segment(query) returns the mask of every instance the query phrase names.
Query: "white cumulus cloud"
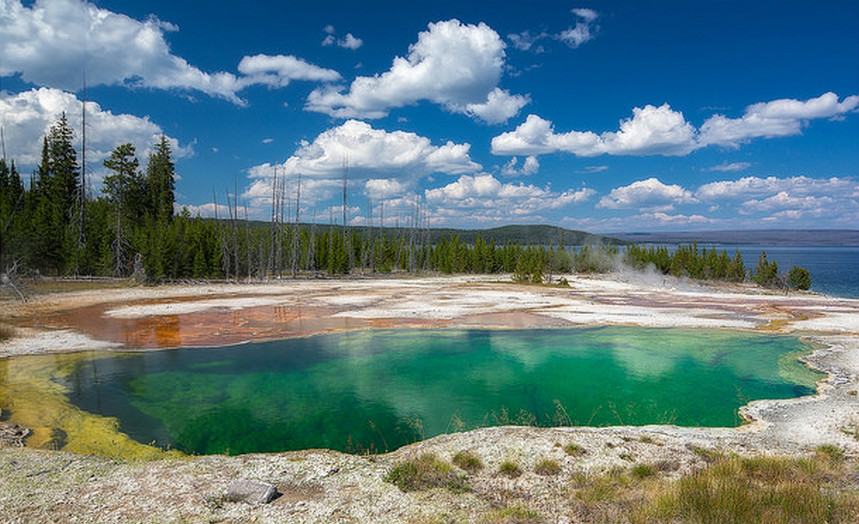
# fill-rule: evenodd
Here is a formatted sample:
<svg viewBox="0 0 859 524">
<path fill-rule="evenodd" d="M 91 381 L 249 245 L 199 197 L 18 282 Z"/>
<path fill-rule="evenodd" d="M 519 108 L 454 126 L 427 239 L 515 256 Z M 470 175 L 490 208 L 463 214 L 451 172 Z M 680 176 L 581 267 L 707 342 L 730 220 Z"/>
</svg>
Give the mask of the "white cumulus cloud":
<svg viewBox="0 0 859 524">
<path fill-rule="evenodd" d="M 642 209 L 657 212 L 663 212 L 673 209 L 675 205 L 698 203 L 692 192 L 678 185 L 667 185 L 653 177 L 648 179 L 634 182 L 626 186 L 615 188 L 607 195 L 601 198 L 596 207 L 614 209 Z"/>
<path fill-rule="evenodd" d="M 748 169 L 752 164 L 748 162 L 736 162 L 730 163 L 726 162 L 722 162 L 721 164 L 707 168 L 706 171 L 714 171 L 723 172 L 740 171 Z"/>
<path fill-rule="evenodd" d="M 682 113 L 672 110 L 667 103 L 659 107 L 647 105 L 643 108 L 633 108 L 633 117 L 620 122 L 619 130 L 597 134 L 591 131 L 572 131 L 565 133 L 555 133 L 553 123 L 533 114 L 529 115 L 524 122 L 513 131 L 504 133 L 493 138 L 491 143 L 493 155 L 528 155 L 556 152 L 567 152 L 579 156 L 591 157 L 603 154 L 620 155 L 685 155 L 695 149 L 695 128 L 683 118 Z"/>
<path fill-rule="evenodd" d="M 534 185 L 518 183 L 503 183 L 488 173 L 476 175 L 462 175 L 459 179 L 444 186 L 424 191 L 426 202 L 431 208 L 433 219 L 437 217 L 444 221 L 465 216 L 471 220 L 483 222 L 520 221 L 527 218 L 537 219 L 541 210 L 561 208 L 572 204 L 584 202 L 594 195 L 595 191 L 589 188 L 583 188 L 578 191 L 553 192 L 549 187 L 542 188 Z"/>
<path fill-rule="evenodd" d="M 751 199 L 768 198 L 779 193 L 784 193 L 797 196 L 818 196 L 837 195 L 843 198 L 852 199 L 859 198 L 859 184 L 856 180 L 849 178 L 832 177 L 828 178 L 816 178 L 801 176 L 782 178 L 771 176 L 766 178 L 756 177 L 744 177 L 737 180 L 717 181 L 702 185 L 695 193 L 698 198 L 705 201 L 727 200 L 732 201 L 742 201 Z"/>
<path fill-rule="evenodd" d="M 243 57 L 238 66 L 238 70 L 245 76 L 239 81 L 243 86 L 257 84 L 261 84 L 276 87 L 286 87 L 293 80 L 300 80 L 322 82 L 331 82 L 339 80 L 341 76 L 338 72 L 311 64 L 299 58 L 289 55 L 269 55 L 260 54 L 256 55 Z"/>
<path fill-rule="evenodd" d="M 601 155 L 651 155 L 684 156 L 698 149 L 712 145 L 735 147 L 753 138 L 769 138 L 799 134 L 811 119 L 839 117 L 859 109 L 859 95 L 847 96 L 840 103 L 835 93 L 826 93 L 818 97 L 804 101 L 785 99 L 755 104 L 747 108 L 743 117 L 732 120 L 722 115 L 715 115 L 706 120 L 699 130 L 686 121 L 682 113 L 674 110 L 667 103 L 658 107 L 651 105 L 633 108 L 633 117 L 620 121 L 619 131 L 609 131 L 598 134 L 592 131 L 574 131 L 556 133 L 552 122 L 532 113 L 514 130 L 500 134 L 492 139 L 492 153 L 498 155 L 532 155 L 563 152 L 586 157 Z M 726 170 L 739 170 L 748 166 L 743 162 L 720 166 Z"/>
<path fill-rule="evenodd" d="M 762 137 L 767 138 L 796 135 L 801 133 L 802 128 L 812 119 L 835 117 L 850 112 L 855 112 L 859 103 L 859 96 L 855 95 L 846 97 L 840 102 L 836 93 L 828 92 L 818 97 L 803 101 L 792 99 L 782 99 L 769 102 L 754 104 L 746 108 L 742 117 L 732 119 L 720 114 L 714 115 L 703 124 L 700 131 L 700 142 L 702 146 L 717 145 L 735 147 L 754 138 Z"/>
<path fill-rule="evenodd" d="M 362 118 L 373 119 L 386 117 L 390 109 L 427 101 L 441 105 L 452 112 L 472 115 L 492 123 L 501 122 L 516 114 L 529 99 L 496 88 L 504 69 L 505 45 L 497 33 L 485 24 L 471 25 L 453 19 L 429 24 L 428 30 L 419 33 L 417 42 L 411 45 L 407 57 L 395 57 L 389 70 L 381 74 L 356 77 L 345 94 L 340 88 L 328 86 L 314 90 L 308 97 L 305 109 L 340 118 Z"/>
<path fill-rule="evenodd" d="M 15 160 L 19 167 L 31 168 L 40 161 L 42 138 L 50 127 L 56 123 L 61 114 L 65 111 L 70 126 L 75 132 L 75 147 L 79 149 L 82 109 L 82 102 L 74 95 L 57 89 L 39 88 L 15 94 L 0 91 L 0 119 L 3 123 L 8 158 Z M 102 162 L 118 144 L 129 142 L 136 147 L 141 160 L 145 159 L 148 149 L 158 141 L 164 130 L 148 118 L 125 114 L 115 114 L 102 108 L 96 102 L 87 102 L 87 162 L 91 169 L 98 170 Z M 174 158 L 181 158 L 193 155 L 193 147 L 189 145 L 180 146 L 177 140 L 170 138 Z"/>
<path fill-rule="evenodd" d="M 336 31 L 333 25 L 327 25 L 323 30 L 326 34 L 325 38 L 321 41 L 323 46 L 333 46 L 335 45 L 339 47 L 352 50 L 356 50 L 363 45 L 363 40 L 354 36 L 353 34 L 348 33 L 342 38 L 338 39 L 336 36 Z"/>
<path fill-rule="evenodd" d="M 341 78 L 338 73 L 314 66 L 294 57 L 258 55 L 244 58 L 238 67 L 244 77 L 227 72 L 207 73 L 190 64 L 183 58 L 172 53 L 164 34 L 179 30 L 176 26 L 152 16 L 140 21 L 81 0 L 38 0 L 30 6 L 24 6 L 20 0 L 3 0 L 0 12 L 0 77 L 20 74 L 24 81 L 42 86 L 74 91 L 80 89 L 84 70 L 89 85 L 117 85 L 163 89 L 195 90 L 242 105 L 247 103 L 237 95 L 244 87 L 259 83 L 283 88 L 291 79 L 333 81 Z"/>
<path fill-rule="evenodd" d="M 565 43 L 572 48 L 576 48 L 589 41 L 594 38 L 593 32 L 599 29 L 593 25 L 599 14 L 592 9 L 584 8 L 576 8 L 571 11 L 577 19 L 575 25 L 560 33 L 557 38 Z"/>
<path fill-rule="evenodd" d="M 476 172 L 482 167 L 469 156 L 470 144 L 448 142 L 442 145 L 433 145 L 429 139 L 410 132 L 375 129 L 363 121 L 349 120 L 338 126 L 324 131 L 311 142 L 303 142 L 286 161 L 275 166 L 268 163 L 252 167 L 248 171 L 250 178 L 255 179 L 243 197 L 255 200 L 254 207 L 264 207 L 270 203 L 273 176 L 276 168 L 280 177 L 287 176 L 292 182 L 302 175 L 302 200 L 313 201 L 331 197 L 342 188 L 342 175 L 347 168 L 347 184 L 353 187 L 360 183 L 365 194 L 374 198 L 386 198 L 409 191 L 421 177 L 435 173 L 455 175 Z"/>
<path fill-rule="evenodd" d="M 539 169 L 539 162 L 535 156 L 527 156 L 520 169 L 518 165 L 518 157 L 513 157 L 502 167 L 501 174 L 507 176 L 526 176 L 536 174 Z"/>
</svg>

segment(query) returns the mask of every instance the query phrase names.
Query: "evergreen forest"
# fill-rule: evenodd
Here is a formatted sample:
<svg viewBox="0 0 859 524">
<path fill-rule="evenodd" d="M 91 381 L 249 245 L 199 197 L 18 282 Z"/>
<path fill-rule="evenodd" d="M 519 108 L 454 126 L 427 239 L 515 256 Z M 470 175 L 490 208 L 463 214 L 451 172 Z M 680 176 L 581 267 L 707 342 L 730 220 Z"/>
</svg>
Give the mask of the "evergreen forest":
<svg viewBox="0 0 859 524">
<path fill-rule="evenodd" d="M 607 272 L 624 265 L 643 270 L 650 267 L 661 273 L 683 277 L 741 282 L 749 278 L 763 286 L 808 289 L 811 276 L 802 268 L 793 268 L 789 275 L 781 275 L 775 262 L 767 261 L 765 252 L 750 275 L 738 251 L 732 257 L 725 251 L 701 249 L 694 242 L 670 252 L 666 247 L 619 246 L 611 239 L 545 226 L 511 226 L 483 231 L 429 230 L 418 206 L 404 227 L 353 227 L 341 225 L 301 223 L 297 210 L 290 221 L 286 208 L 300 210 L 300 179 L 294 203 L 273 189 L 270 222 L 252 222 L 233 194 L 224 193 L 228 216 L 204 219 L 176 206 L 174 196 L 176 173 L 169 141 L 163 134 L 156 144 L 145 144 L 151 151 L 142 166 L 135 145 L 128 143 L 117 146 L 103 163 L 109 174 L 104 178 L 100 194 L 92 195 L 73 144 L 74 134 L 64 113 L 43 137 L 41 160 L 26 184 L 14 161 L 0 160 L 0 268 L 5 280 L 31 276 L 102 276 L 134 279 L 148 283 L 185 280 L 262 280 L 282 277 L 390 273 L 511 273 L 516 281 L 555 283 L 557 276 L 574 272 Z"/>
</svg>

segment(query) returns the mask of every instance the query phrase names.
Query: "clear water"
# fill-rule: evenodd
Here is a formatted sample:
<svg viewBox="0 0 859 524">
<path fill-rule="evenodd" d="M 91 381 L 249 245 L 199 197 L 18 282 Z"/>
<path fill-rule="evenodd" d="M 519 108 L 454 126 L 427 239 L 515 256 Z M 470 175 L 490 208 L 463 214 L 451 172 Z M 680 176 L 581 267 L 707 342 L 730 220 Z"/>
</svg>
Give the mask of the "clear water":
<svg viewBox="0 0 859 524">
<path fill-rule="evenodd" d="M 807 268 L 812 276 L 811 290 L 837 297 L 859 298 L 859 246 L 742 246 L 722 246 L 718 249 L 726 249 L 730 253 L 739 250 L 748 269 L 754 268 L 762 251 L 766 251 L 769 260 L 778 262 L 780 272 L 787 274 L 794 265 Z"/>
<path fill-rule="evenodd" d="M 794 337 L 726 331 L 605 327 L 576 329 L 495 331 L 407 330 L 347 332 L 221 348 L 191 348 L 142 353 L 129 353 L 83 361 L 61 380 L 72 402 L 86 411 L 119 418 L 121 430 L 138 441 L 200 454 L 261 452 L 328 447 L 349 452 L 383 451 L 442 433 L 498 424 L 601 425 L 667 423 L 689 426 L 738 426 L 737 408 L 754 399 L 791 397 L 811 394 L 818 375 L 797 361 L 795 356 L 811 349 Z"/>
<path fill-rule="evenodd" d="M 699 243 L 699 248 L 726 250 L 731 257 L 738 250 L 741 254 L 747 270 L 753 270 L 762 252 L 766 252 L 769 261 L 777 261 L 780 273 L 787 274 L 794 265 L 806 268 L 812 276 L 811 290 L 833 296 L 847 298 L 859 298 L 859 246 L 808 246 L 703 244 Z M 651 244 L 667 246 L 671 252 L 677 248 L 677 244 Z"/>
</svg>

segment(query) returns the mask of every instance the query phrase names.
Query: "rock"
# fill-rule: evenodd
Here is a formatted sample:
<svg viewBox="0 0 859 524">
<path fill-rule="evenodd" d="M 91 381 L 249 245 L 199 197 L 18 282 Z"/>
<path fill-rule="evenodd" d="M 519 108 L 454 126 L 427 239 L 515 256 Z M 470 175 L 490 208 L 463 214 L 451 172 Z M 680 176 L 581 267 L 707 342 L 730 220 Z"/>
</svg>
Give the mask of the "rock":
<svg viewBox="0 0 859 524">
<path fill-rule="evenodd" d="M 230 484 L 227 491 L 226 499 L 233 502 L 245 502 L 259 504 L 266 504 L 272 501 L 277 494 L 277 490 L 276 486 L 264 482 L 249 480 L 237 480 Z"/>
<path fill-rule="evenodd" d="M 25 439 L 30 435 L 31 431 L 28 429 L 13 423 L 4 422 L 0 422 L 0 445 L 15 447 L 23 447 Z"/>
</svg>

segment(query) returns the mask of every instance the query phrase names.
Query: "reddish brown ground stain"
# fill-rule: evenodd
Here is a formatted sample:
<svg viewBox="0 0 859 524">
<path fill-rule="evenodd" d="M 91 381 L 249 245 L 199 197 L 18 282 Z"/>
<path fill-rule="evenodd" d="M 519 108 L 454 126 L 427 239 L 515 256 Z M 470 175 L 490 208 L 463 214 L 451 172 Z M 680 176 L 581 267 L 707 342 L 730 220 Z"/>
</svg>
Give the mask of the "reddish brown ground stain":
<svg viewBox="0 0 859 524">
<path fill-rule="evenodd" d="M 182 314 L 156 315 L 137 318 L 116 318 L 104 315 L 107 310 L 117 308 L 117 304 L 99 304 L 54 314 L 45 318 L 41 323 L 46 327 L 72 329 L 86 334 L 96 339 L 119 343 L 130 349 L 156 349 L 182 347 L 229 345 L 248 341 L 302 336 L 331 331 L 375 327 L 373 323 L 359 319 L 331 316 L 338 311 L 331 308 L 272 305 L 245 308 L 238 310 L 226 308 L 212 308 L 201 312 Z M 122 306 L 169 302 L 160 300 L 127 303 Z"/>
</svg>

